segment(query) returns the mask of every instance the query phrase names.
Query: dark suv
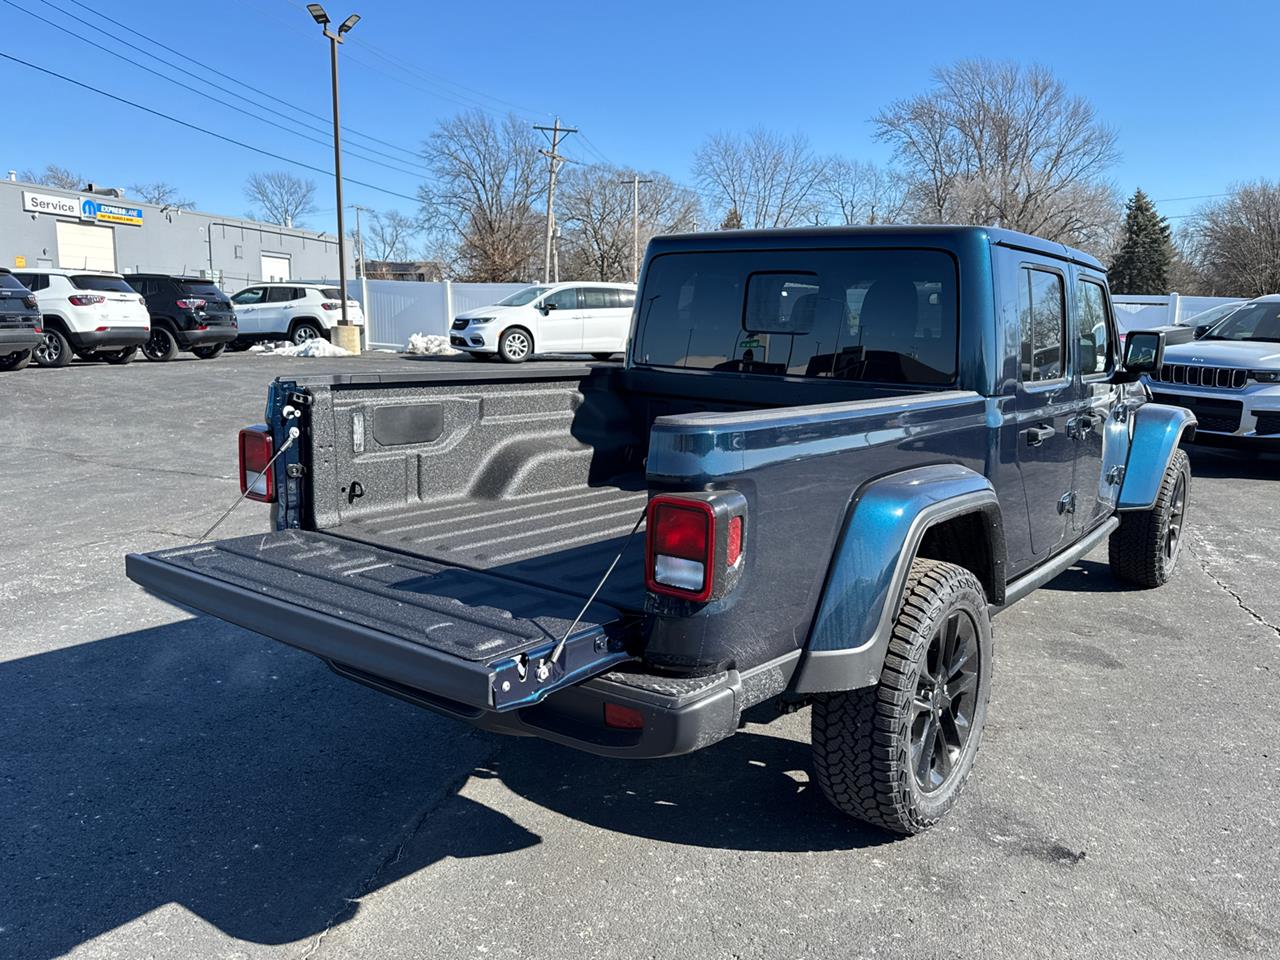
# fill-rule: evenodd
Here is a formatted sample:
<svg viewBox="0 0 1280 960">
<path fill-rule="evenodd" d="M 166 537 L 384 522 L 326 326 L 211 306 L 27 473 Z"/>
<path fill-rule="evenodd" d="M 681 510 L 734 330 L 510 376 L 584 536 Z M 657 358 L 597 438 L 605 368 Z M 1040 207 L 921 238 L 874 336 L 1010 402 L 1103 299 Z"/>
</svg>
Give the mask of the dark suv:
<svg viewBox="0 0 1280 960">
<path fill-rule="evenodd" d="M 202 278 L 141 273 L 125 276 L 126 282 L 143 297 L 151 319 L 151 336 L 141 349 L 148 360 L 163 362 L 173 359 L 180 350 L 188 350 L 201 359 L 213 359 L 220 355 L 238 332 L 235 315 L 229 299 L 212 281 Z"/>
<path fill-rule="evenodd" d="M 16 370 L 27 366 L 32 356 L 32 350 L 42 342 L 42 332 L 41 315 L 34 296 L 7 268 L 0 268 L 0 371 Z"/>
</svg>

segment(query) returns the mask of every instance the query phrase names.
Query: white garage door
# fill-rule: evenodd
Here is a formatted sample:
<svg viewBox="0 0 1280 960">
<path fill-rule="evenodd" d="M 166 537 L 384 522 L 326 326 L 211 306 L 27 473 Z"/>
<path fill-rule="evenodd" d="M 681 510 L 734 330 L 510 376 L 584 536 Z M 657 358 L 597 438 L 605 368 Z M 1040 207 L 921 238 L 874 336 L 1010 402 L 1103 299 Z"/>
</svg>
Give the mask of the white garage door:
<svg viewBox="0 0 1280 960">
<path fill-rule="evenodd" d="M 114 228 L 63 221 L 56 221 L 56 234 L 59 266 L 68 269 L 84 269 L 116 271 L 116 264 L 114 241 Z"/>
<path fill-rule="evenodd" d="M 292 264 L 288 257 L 283 257 L 261 254 L 260 256 L 261 276 L 264 281 L 285 281 L 291 279 L 290 269 Z"/>
</svg>

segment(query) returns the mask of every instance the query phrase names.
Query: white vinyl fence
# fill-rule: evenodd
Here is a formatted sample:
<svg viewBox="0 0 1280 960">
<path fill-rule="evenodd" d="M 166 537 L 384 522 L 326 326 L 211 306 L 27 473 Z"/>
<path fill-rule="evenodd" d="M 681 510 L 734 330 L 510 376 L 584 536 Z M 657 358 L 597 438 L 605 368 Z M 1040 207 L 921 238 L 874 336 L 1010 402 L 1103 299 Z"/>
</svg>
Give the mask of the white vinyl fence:
<svg viewBox="0 0 1280 960">
<path fill-rule="evenodd" d="M 489 305 L 523 288 L 529 284 L 499 284 L 366 280 L 369 303 L 364 302 L 360 280 L 348 281 L 350 296 L 360 301 L 366 320 L 367 347 L 403 349 L 413 333 L 447 335 L 452 318 L 459 312 Z"/>
<path fill-rule="evenodd" d="M 1176 293 L 1165 295 L 1114 295 L 1112 299 L 1116 312 L 1116 320 L 1122 332 L 1178 323 L 1196 314 L 1222 304 L 1239 301 L 1245 298 L 1198 296 L 1183 296 Z"/>
</svg>

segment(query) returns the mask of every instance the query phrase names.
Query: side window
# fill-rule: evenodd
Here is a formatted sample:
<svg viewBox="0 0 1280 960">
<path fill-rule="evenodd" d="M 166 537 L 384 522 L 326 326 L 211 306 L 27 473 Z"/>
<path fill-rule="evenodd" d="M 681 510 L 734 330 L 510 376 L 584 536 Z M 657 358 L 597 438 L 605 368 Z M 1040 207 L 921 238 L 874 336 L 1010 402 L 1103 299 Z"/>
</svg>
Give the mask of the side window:
<svg viewBox="0 0 1280 960">
<path fill-rule="evenodd" d="M 29 291 L 34 292 L 48 288 L 48 279 L 46 275 L 38 274 L 24 274 L 14 273 L 13 276 L 20 280 Z"/>
<path fill-rule="evenodd" d="M 581 306 L 586 309 L 598 310 L 616 306 L 616 297 L 611 303 L 610 290 L 602 288 L 583 288 Z"/>
<path fill-rule="evenodd" d="M 619 297 L 618 306 L 626 309 L 633 309 L 635 305 L 635 291 L 625 289 L 617 290 Z"/>
<path fill-rule="evenodd" d="M 231 298 L 233 303 L 237 305 L 251 305 L 261 303 L 264 298 L 265 288 L 255 287 L 251 287 L 238 292 Z"/>
<path fill-rule="evenodd" d="M 1079 279 L 1076 286 L 1081 374 L 1087 376 L 1105 373 L 1111 369 L 1112 352 L 1109 320 L 1107 311 L 1105 291 L 1100 284 L 1087 280 Z"/>
<path fill-rule="evenodd" d="M 1053 271 L 1024 265 L 1020 270 L 1019 285 L 1019 313 L 1022 336 L 1021 351 L 1021 380 L 1026 383 L 1056 380 L 1065 376 L 1065 354 L 1063 349 L 1066 339 L 1065 287 L 1062 275 Z"/>
<path fill-rule="evenodd" d="M 573 310 L 578 308 L 578 288 L 567 288 L 548 295 L 543 301 L 544 306 L 554 304 L 555 310 Z"/>
<path fill-rule="evenodd" d="M 298 298 L 295 289 L 290 287 L 272 287 L 267 289 L 267 294 L 265 301 L 269 303 L 274 303 L 287 302 Z"/>
</svg>

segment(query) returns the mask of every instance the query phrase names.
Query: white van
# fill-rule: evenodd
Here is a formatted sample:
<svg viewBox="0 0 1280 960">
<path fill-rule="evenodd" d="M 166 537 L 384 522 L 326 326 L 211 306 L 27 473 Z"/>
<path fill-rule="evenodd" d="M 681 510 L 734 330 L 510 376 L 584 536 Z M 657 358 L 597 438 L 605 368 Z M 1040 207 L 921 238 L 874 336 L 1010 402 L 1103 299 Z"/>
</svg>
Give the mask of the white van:
<svg viewBox="0 0 1280 960">
<path fill-rule="evenodd" d="M 636 294 L 635 284 L 596 282 L 576 282 L 528 287 L 492 305 L 461 313 L 452 322 L 449 341 L 454 348 L 479 356 L 496 357 L 511 363 L 522 362 L 537 353 L 587 353 L 602 361 L 625 351 Z"/>
</svg>

